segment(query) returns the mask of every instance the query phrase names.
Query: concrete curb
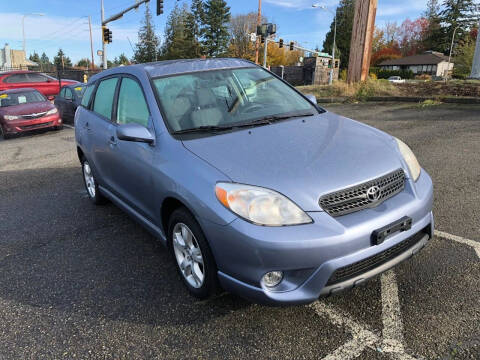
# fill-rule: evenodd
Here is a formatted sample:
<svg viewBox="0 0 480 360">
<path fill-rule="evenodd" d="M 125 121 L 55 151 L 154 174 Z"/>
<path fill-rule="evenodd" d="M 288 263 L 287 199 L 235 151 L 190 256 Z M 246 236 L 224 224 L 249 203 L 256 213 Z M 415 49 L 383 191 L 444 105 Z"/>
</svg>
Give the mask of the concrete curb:
<svg viewBox="0 0 480 360">
<path fill-rule="evenodd" d="M 364 102 L 405 102 L 420 103 L 429 100 L 439 101 L 445 103 L 472 104 L 480 104 L 480 97 L 452 97 L 434 96 L 432 97 L 368 97 L 357 101 Z M 338 103 L 351 102 L 357 99 L 346 97 L 330 97 L 328 98 L 317 98 L 318 103 Z"/>
</svg>

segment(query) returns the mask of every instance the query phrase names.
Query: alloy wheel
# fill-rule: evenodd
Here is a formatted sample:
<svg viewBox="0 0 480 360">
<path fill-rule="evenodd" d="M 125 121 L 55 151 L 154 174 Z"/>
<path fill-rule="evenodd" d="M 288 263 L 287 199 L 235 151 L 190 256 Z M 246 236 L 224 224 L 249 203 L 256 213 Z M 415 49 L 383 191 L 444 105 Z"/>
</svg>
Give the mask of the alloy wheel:
<svg viewBox="0 0 480 360">
<path fill-rule="evenodd" d="M 96 191 L 95 188 L 95 180 L 90 166 L 88 162 L 86 160 L 83 165 L 84 178 L 86 186 L 86 187 L 91 198 L 95 198 Z"/>
<path fill-rule="evenodd" d="M 196 239 L 191 230 L 184 223 L 177 223 L 173 230 L 173 238 L 172 240 L 175 257 L 179 267 L 180 271 L 187 282 L 193 287 L 198 289 L 203 285 L 205 277 L 205 271 L 203 255 Z"/>
</svg>

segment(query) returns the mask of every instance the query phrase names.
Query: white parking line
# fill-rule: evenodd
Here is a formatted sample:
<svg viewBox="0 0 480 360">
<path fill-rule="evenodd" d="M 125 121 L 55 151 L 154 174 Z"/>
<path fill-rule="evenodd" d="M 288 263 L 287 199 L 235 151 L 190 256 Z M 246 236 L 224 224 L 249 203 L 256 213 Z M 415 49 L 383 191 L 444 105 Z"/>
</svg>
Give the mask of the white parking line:
<svg viewBox="0 0 480 360">
<path fill-rule="evenodd" d="M 68 124 L 64 124 L 63 126 L 70 129 L 75 129 L 74 126 L 72 126 Z"/>
<path fill-rule="evenodd" d="M 346 327 L 350 332 L 353 338 L 353 339 L 347 342 L 335 350 L 334 352 L 323 358 L 323 360 L 343 360 L 354 359 L 360 356 L 363 351 L 368 347 L 375 349 L 374 343 L 380 343 L 380 338 L 375 334 L 352 320 L 350 316 L 333 309 L 322 302 L 318 301 L 310 305 L 319 316 L 327 315 L 334 325 Z"/>
<path fill-rule="evenodd" d="M 437 230 L 435 230 L 435 235 L 442 238 L 450 240 L 470 246 L 474 249 L 478 257 L 480 258 L 480 242 L 478 242 L 461 237 Z"/>
</svg>

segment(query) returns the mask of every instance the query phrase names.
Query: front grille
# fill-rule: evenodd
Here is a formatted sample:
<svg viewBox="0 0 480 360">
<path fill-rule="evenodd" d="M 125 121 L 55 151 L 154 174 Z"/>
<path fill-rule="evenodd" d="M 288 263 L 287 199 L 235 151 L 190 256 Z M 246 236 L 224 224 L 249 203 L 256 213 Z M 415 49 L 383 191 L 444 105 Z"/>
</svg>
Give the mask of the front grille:
<svg viewBox="0 0 480 360">
<path fill-rule="evenodd" d="M 429 225 L 422 230 L 394 246 L 378 254 L 372 256 L 368 258 L 338 269 L 334 272 L 328 281 L 326 286 L 337 284 L 365 273 L 393 259 L 408 250 L 420 241 L 426 234 L 430 234 Z"/>
<path fill-rule="evenodd" d="M 46 122 L 44 123 L 36 124 L 23 126 L 19 127 L 23 130 L 33 130 L 33 129 L 45 127 L 50 126 L 54 123 L 52 122 Z"/>
<path fill-rule="evenodd" d="M 339 216 L 358 211 L 363 209 L 377 206 L 384 201 L 392 197 L 402 191 L 405 185 L 405 175 L 403 170 L 399 169 L 389 174 L 365 183 L 336 192 L 322 196 L 319 202 L 322 209 L 332 216 Z M 371 200 L 367 195 L 367 191 L 374 186 L 379 187 L 379 197 L 375 200 Z"/>
<path fill-rule="evenodd" d="M 21 116 L 23 117 L 21 118 L 26 119 L 34 119 L 42 117 L 46 115 L 46 112 L 42 112 L 40 113 L 27 114 Z"/>
</svg>

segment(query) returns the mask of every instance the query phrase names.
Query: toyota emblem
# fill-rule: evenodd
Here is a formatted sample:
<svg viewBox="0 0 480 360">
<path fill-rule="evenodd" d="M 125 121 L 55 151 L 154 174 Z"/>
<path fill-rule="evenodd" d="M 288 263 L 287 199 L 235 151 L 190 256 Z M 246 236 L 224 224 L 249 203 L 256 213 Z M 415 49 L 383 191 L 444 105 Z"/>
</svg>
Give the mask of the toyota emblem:
<svg viewBox="0 0 480 360">
<path fill-rule="evenodd" d="M 380 188 L 377 186 L 371 186 L 367 191 L 366 195 L 369 201 L 374 202 L 378 201 L 378 200 L 380 196 Z"/>
</svg>

